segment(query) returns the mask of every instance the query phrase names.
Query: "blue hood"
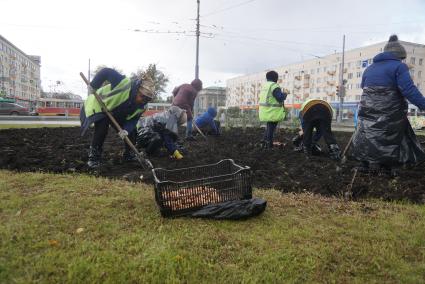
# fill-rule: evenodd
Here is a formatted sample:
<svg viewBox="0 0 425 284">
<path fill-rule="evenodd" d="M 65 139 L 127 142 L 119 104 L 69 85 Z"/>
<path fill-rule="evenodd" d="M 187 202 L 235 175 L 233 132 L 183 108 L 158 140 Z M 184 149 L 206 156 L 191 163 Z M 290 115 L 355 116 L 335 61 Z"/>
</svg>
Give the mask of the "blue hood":
<svg viewBox="0 0 425 284">
<path fill-rule="evenodd" d="M 216 109 L 212 107 L 209 107 L 207 111 L 212 117 L 216 117 L 217 113 Z"/>
<path fill-rule="evenodd" d="M 399 61 L 401 60 L 392 53 L 390 52 L 384 52 L 377 55 L 373 58 L 373 61 L 374 63 L 383 61 L 388 60 L 394 60 Z"/>
</svg>

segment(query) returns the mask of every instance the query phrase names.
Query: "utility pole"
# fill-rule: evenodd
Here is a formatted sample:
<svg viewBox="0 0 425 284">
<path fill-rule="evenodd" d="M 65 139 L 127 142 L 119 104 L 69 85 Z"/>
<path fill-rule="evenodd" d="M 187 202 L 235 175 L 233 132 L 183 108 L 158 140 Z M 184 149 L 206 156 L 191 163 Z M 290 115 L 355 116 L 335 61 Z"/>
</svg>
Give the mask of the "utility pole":
<svg viewBox="0 0 425 284">
<path fill-rule="evenodd" d="M 337 119 L 338 122 L 342 122 L 343 112 L 343 107 L 345 92 L 344 80 L 343 78 L 344 70 L 345 50 L 345 35 L 343 35 L 343 41 L 342 56 L 342 60 L 340 72 L 339 85 L 339 91 L 338 95 L 340 99 L 339 106 L 339 115 Z"/>
<path fill-rule="evenodd" d="M 197 0 L 197 14 L 196 33 L 196 56 L 195 75 L 195 79 L 199 79 L 199 46 L 200 28 L 200 0 Z"/>
</svg>

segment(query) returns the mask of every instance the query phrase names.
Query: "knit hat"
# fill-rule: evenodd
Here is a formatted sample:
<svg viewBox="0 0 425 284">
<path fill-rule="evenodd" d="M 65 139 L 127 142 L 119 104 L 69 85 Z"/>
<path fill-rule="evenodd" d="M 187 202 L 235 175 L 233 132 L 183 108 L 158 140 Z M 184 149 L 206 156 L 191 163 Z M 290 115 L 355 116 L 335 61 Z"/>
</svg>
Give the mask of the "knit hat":
<svg viewBox="0 0 425 284">
<path fill-rule="evenodd" d="M 390 52 L 397 57 L 402 60 L 406 58 L 406 51 L 404 47 L 399 43 L 397 35 L 391 35 L 388 42 L 385 46 L 384 48 L 384 52 Z"/>
</svg>

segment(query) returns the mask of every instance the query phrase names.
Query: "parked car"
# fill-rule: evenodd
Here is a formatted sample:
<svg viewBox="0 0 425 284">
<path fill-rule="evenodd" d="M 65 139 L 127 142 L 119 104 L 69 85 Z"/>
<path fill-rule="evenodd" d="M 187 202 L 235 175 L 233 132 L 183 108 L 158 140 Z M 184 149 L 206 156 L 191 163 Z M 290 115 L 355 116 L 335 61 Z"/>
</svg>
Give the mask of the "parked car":
<svg viewBox="0 0 425 284">
<path fill-rule="evenodd" d="M 30 115 L 28 108 L 22 106 L 18 104 L 9 102 L 0 102 L 0 115 Z"/>
</svg>

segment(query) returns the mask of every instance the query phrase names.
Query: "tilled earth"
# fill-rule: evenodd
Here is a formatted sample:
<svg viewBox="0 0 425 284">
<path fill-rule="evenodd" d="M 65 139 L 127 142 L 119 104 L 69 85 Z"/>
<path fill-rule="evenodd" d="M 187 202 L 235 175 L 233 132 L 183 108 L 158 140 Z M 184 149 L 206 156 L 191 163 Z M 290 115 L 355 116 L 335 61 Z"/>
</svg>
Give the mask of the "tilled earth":
<svg viewBox="0 0 425 284">
<path fill-rule="evenodd" d="M 215 163 L 222 159 L 231 158 L 238 164 L 251 167 L 253 174 L 253 186 L 260 188 L 272 188 L 286 192 L 311 192 L 325 195 L 342 196 L 352 181 L 354 161 L 347 161 L 344 165 L 330 160 L 326 155 L 307 159 L 303 154 L 294 152 L 291 141 L 294 132 L 280 129 L 274 139 L 283 143 L 284 147 L 277 147 L 270 150 L 264 150 L 257 146 L 264 130 L 247 128 L 245 132 L 241 129 L 225 131 L 221 137 L 208 137 L 208 142 L 198 136 L 197 141 L 183 143 L 186 150 L 183 160 L 173 160 L 164 152 L 150 158 L 154 166 L 170 169 Z M 86 165 L 91 133 L 81 138 L 79 127 L 61 128 L 10 129 L 0 131 L 0 168 L 21 171 L 64 173 L 85 173 L 140 182 L 140 175 L 144 175 L 144 182 L 153 183 L 151 171 L 141 169 L 137 163 L 123 163 L 121 159 L 123 144 L 111 128 L 104 146 L 103 165 L 99 171 L 93 173 Z M 398 177 L 392 178 L 381 176 L 357 175 L 352 186 L 353 198 L 363 198 L 372 197 L 387 200 L 407 200 L 417 203 L 425 203 L 425 164 L 413 169 L 400 169 Z M 336 139 L 343 150 L 352 133 L 336 133 Z"/>
</svg>

